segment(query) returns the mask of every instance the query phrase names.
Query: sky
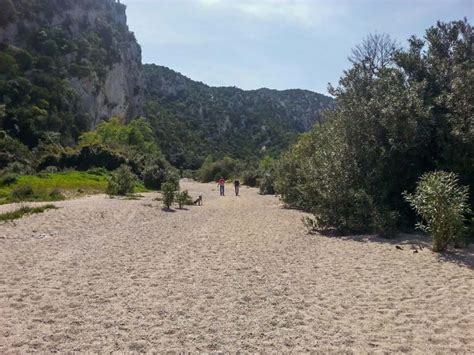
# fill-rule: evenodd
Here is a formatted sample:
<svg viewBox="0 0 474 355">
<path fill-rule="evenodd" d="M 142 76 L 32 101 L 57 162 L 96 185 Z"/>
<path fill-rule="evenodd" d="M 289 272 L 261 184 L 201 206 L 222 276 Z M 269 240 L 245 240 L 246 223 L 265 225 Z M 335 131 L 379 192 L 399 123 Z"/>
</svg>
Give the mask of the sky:
<svg viewBox="0 0 474 355">
<path fill-rule="evenodd" d="M 282 90 L 295 88 L 306 89 L 326 94 L 328 83 L 336 85 L 344 70 L 350 66 L 347 58 L 353 47 L 359 43 L 370 33 L 387 33 L 403 46 L 411 35 L 423 36 L 426 29 L 439 21 L 450 21 L 467 17 L 471 24 L 474 13 L 474 0 L 121 0 L 127 7 L 128 22 L 142 48 L 143 62 L 164 65 L 183 74 L 192 79 L 214 86 L 235 86 L 245 89 L 255 89 L 263 87 Z"/>
</svg>

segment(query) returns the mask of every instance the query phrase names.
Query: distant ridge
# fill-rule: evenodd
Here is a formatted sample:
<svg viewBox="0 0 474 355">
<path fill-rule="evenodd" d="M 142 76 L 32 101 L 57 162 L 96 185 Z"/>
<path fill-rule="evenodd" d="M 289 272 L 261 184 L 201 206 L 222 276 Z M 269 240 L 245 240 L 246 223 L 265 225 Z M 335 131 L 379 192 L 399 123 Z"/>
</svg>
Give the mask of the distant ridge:
<svg viewBox="0 0 474 355">
<path fill-rule="evenodd" d="M 197 168 L 207 154 L 217 157 L 226 155 L 237 158 L 249 158 L 258 156 L 262 153 L 278 153 L 287 148 L 297 135 L 307 130 L 316 122 L 322 119 L 321 112 L 334 106 L 334 100 L 327 96 L 307 90 L 298 89 L 276 90 L 265 88 L 254 90 L 243 90 L 236 87 L 214 87 L 193 80 L 169 68 L 153 64 L 146 64 L 142 66 L 145 85 L 145 114 L 153 123 L 157 131 L 162 149 L 172 163 L 183 168 Z"/>
</svg>

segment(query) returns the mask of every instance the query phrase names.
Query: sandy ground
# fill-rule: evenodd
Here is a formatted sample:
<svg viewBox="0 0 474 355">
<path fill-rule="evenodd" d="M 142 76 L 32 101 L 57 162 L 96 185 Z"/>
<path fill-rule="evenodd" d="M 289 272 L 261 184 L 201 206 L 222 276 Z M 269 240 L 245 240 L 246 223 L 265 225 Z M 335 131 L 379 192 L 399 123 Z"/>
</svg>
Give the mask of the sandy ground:
<svg viewBox="0 0 474 355">
<path fill-rule="evenodd" d="M 341 238 L 307 234 L 300 221 L 303 213 L 282 208 L 276 197 L 259 196 L 254 189 L 242 188 L 242 197 L 219 197 L 214 185 L 187 182 L 183 185 L 194 195 L 204 193 L 204 206 L 173 212 L 160 211 L 161 203 L 154 200 L 157 194 L 147 194 L 139 200 L 110 199 L 102 195 L 56 203 L 60 208 L 0 226 L 0 353 L 91 351 L 144 351 L 183 350 L 209 352 L 220 351 L 286 351 L 357 352 L 474 353 L 474 274 L 472 249 L 440 257 L 426 248 L 414 255 L 409 238 L 397 241 L 405 250 L 397 250 L 394 243 L 366 236 Z M 0 206 L 0 212 L 15 208 L 11 206 Z"/>
</svg>

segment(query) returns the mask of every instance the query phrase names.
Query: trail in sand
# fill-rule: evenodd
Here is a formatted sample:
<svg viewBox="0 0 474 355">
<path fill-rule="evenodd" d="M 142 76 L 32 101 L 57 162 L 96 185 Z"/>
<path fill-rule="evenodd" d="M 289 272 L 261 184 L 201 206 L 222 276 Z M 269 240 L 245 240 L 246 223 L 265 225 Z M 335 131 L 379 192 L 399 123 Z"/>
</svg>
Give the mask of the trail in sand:
<svg viewBox="0 0 474 355">
<path fill-rule="evenodd" d="M 204 194 L 204 206 L 163 213 L 154 193 L 139 200 L 110 199 L 102 195 L 57 203 L 60 208 L 0 226 L 0 353 L 39 351 L 141 351 L 164 350 L 217 351 L 305 351 L 309 350 L 342 351 L 474 353 L 474 319 L 473 306 L 474 272 L 469 264 L 442 261 L 427 248 L 415 255 L 406 244 L 403 251 L 395 249 L 394 245 L 378 240 L 367 242 L 365 238 L 332 238 L 306 234 L 301 222 L 302 212 L 283 209 L 277 198 L 270 196 L 259 196 L 254 189 L 241 188 L 241 197 L 232 196 L 229 185 L 226 197 L 220 197 L 215 185 L 186 182 L 182 185 L 194 196 Z M 11 209 L 15 206 L 0 206 L 0 212 Z"/>
</svg>

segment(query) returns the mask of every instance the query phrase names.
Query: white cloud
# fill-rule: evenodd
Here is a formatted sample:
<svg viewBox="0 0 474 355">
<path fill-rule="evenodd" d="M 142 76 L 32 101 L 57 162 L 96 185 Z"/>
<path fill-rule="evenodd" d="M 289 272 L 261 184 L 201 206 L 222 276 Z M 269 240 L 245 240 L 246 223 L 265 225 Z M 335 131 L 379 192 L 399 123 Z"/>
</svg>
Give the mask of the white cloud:
<svg viewBox="0 0 474 355">
<path fill-rule="evenodd" d="M 335 4 L 320 0 L 198 0 L 201 5 L 206 8 L 224 11 L 231 11 L 263 20 L 268 20 L 275 19 L 294 22 L 307 26 L 312 26 L 319 25 L 333 16 L 340 11 L 341 7 Z"/>
</svg>

